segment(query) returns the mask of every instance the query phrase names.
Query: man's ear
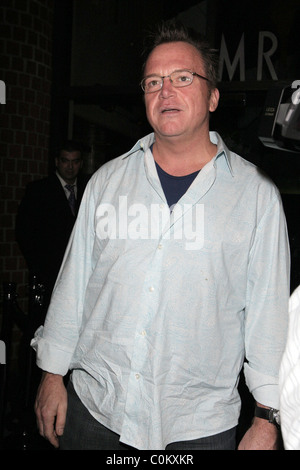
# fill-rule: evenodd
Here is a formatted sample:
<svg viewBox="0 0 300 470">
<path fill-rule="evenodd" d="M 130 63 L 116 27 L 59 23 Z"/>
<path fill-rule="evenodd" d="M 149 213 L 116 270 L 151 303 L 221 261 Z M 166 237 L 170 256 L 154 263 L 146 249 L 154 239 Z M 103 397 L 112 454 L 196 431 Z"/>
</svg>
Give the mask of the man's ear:
<svg viewBox="0 0 300 470">
<path fill-rule="evenodd" d="M 217 109 L 219 101 L 220 94 L 218 89 L 217 88 L 213 88 L 210 93 L 210 103 L 209 110 L 210 112 L 214 112 Z"/>
</svg>

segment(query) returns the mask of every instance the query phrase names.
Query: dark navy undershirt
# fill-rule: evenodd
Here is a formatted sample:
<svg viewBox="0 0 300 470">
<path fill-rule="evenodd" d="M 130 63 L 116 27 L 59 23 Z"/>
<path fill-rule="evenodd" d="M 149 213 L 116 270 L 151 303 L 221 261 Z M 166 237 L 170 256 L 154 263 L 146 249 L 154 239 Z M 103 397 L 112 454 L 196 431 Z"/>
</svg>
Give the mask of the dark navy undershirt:
<svg viewBox="0 0 300 470">
<path fill-rule="evenodd" d="M 174 176 L 167 173 L 155 162 L 159 178 L 169 206 L 170 207 L 177 203 L 179 199 L 183 196 L 198 174 L 200 170 L 199 170 L 188 175 L 182 176 Z"/>
</svg>

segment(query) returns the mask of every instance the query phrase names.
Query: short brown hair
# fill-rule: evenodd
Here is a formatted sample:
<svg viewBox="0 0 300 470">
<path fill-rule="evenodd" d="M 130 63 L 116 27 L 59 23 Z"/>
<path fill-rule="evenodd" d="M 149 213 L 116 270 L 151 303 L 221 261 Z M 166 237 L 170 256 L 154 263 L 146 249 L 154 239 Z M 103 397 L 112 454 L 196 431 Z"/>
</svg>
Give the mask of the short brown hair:
<svg viewBox="0 0 300 470">
<path fill-rule="evenodd" d="M 195 47 L 198 51 L 203 61 L 207 78 L 209 79 L 210 87 L 215 88 L 217 87 L 218 65 L 219 60 L 217 52 L 215 49 L 211 48 L 207 41 L 198 33 L 175 20 L 169 20 L 171 21 L 162 22 L 155 31 L 151 32 L 146 39 L 143 55 L 144 59 L 143 68 L 143 74 L 148 59 L 152 51 L 158 46 L 165 43 L 176 42 L 185 42 Z"/>
</svg>

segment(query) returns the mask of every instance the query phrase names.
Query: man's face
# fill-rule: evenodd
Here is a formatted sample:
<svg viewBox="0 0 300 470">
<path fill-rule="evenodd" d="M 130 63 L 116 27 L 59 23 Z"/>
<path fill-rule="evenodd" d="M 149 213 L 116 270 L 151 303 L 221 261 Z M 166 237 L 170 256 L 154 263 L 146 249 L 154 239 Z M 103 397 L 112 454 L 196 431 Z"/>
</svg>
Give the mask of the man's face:
<svg viewBox="0 0 300 470">
<path fill-rule="evenodd" d="M 165 78 L 162 88 L 157 92 L 145 94 L 146 113 L 149 122 L 156 134 L 157 138 L 162 138 L 187 137 L 188 139 L 202 132 L 208 133 L 209 127 L 209 113 L 215 110 L 218 104 L 219 94 L 217 89 L 209 90 L 208 82 L 194 75 L 193 83 L 187 87 L 175 88 L 172 84 L 169 78 Z M 151 53 L 146 64 L 145 72 L 145 76 L 156 74 L 162 76 L 166 76 L 176 70 L 186 69 L 199 74 L 205 77 L 205 71 L 202 59 L 200 53 L 190 44 L 183 42 L 174 42 L 159 45 Z"/>
<path fill-rule="evenodd" d="M 56 168 L 59 174 L 67 183 L 72 184 L 75 180 L 82 166 L 82 160 L 80 151 L 69 152 L 65 151 L 61 151 L 59 158 L 56 158 L 55 163 L 56 161 Z"/>
</svg>

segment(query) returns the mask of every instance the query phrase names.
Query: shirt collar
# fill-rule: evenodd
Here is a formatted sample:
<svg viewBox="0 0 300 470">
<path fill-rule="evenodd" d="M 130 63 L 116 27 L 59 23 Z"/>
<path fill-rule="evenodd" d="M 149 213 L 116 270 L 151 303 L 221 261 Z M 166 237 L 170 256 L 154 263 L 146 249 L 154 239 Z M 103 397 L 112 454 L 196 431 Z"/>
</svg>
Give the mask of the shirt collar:
<svg viewBox="0 0 300 470">
<path fill-rule="evenodd" d="M 56 170 L 56 175 L 61 183 L 64 188 L 68 183 L 61 177 L 57 171 Z M 76 178 L 73 184 L 71 185 L 75 187 L 77 186 L 77 178 Z"/>
<path fill-rule="evenodd" d="M 217 132 L 210 132 L 210 138 L 211 142 L 217 145 L 217 152 L 214 158 L 215 163 L 218 159 L 223 160 L 219 157 L 223 157 L 224 162 L 227 163 L 223 166 L 230 172 L 233 177 L 234 173 L 232 168 L 231 159 L 231 153 L 220 136 Z M 146 136 L 138 140 L 136 144 L 132 148 L 130 151 L 123 155 L 123 159 L 127 158 L 133 154 L 139 151 L 145 152 L 148 150 L 155 140 L 154 133 L 151 133 Z"/>
<path fill-rule="evenodd" d="M 123 159 L 127 158 L 128 157 L 134 153 L 141 150 L 141 151 L 146 152 L 150 147 L 155 140 L 154 133 L 151 133 L 146 136 L 138 140 L 137 143 L 133 146 L 131 150 L 125 154 L 124 153 Z"/>
<path fill-rule="evenodd" d="M 215 157 L 214 158 L 215 162 L 221 158 L 219 157 L 223 157 L 223 162 L 225 162 L 224 168 L 225 168 L 230 172 L 232 177 L 234 176 L 231 159 L 231 152 L 226 145 L 223 140 L 217 132 L 210 132 L 210 138 L 211 142 L 217 145 L 217 152 Z"/>
</svg>

